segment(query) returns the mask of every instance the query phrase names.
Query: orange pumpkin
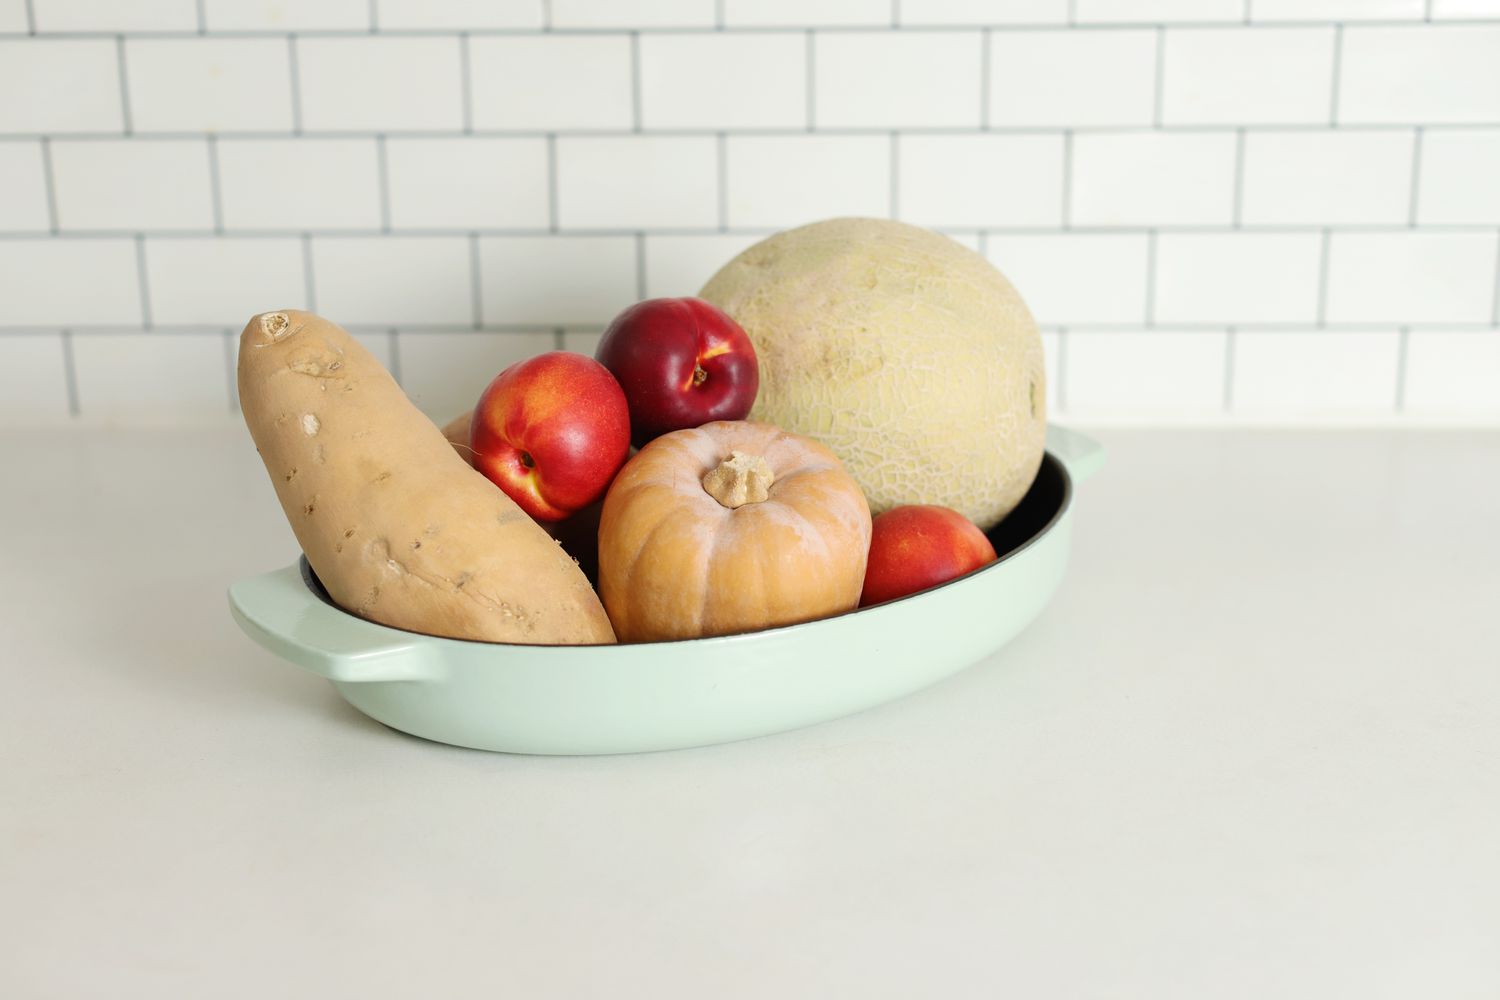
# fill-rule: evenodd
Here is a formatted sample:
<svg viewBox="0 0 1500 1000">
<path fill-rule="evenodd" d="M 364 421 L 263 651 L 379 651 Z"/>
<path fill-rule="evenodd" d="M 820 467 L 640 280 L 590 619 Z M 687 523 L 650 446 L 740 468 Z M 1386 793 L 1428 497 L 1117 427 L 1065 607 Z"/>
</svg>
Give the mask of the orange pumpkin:
<svg viewBox="0 0 1500 1000">
<path fill-rule="evenodd" d="M 599 583 L 603 601 L 620 641 L 654 641 L 726 634 L 811 620 L 856 608 L 860 596 L 870 540 L 872 515 L 859 487 L 830 450 L 814 440 L 785 432 L 772 425 L 743 421 L 720 421 L 658 437 L 627 462 L 612 484 L 604 501 L 599 536 Z"/>
</svg>

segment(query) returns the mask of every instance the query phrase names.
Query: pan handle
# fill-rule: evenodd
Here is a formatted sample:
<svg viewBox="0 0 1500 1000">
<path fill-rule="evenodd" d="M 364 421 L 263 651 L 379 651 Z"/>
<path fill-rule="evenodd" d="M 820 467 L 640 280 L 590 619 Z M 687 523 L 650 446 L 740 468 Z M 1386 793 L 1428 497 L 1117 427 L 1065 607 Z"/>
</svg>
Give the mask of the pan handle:
<svg viewBox="0 0 1500 1000">
<path fill-rule="evenodd" d="M 1046 449 L 1062 462 L 1075 482 L 1080 483 L 1094 475 L 1104 464 L 1104 449 L 1098 442 L 1080 433 L 1055 425 L 1048 425 L 1046 433 Z"/>
<path fill-rule="evenodd" d="M 264 648 L 316 674 L 339 682 L 424 681 L 437 679 L 443 671 L 428 642 L 418 636 L 361 619 L 328 605 L 311 592 L 298 564 L 235 583 L 227 591 L 232 617 L 249 637 Z"/>
</svg>

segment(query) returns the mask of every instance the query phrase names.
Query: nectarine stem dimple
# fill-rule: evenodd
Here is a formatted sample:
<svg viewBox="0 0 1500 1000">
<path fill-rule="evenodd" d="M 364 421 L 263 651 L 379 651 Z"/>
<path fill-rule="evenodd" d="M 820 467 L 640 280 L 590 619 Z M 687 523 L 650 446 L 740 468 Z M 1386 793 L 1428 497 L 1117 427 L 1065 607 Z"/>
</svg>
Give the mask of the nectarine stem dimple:
<svg viewBox="0 0 1500 1000">
<path fill-rule="evenodd" d="M 528 469 L 535 467 L 535 462 L 531 455 L 527 452 L 520 452 L 520 461 Z"/>
<path fill-rule="evenodd" d="M 732 450 L 730 457 L 704 475 L 702 482 L 704 490 L 724 507 L 734 509 L 746 504 L 766 501 L 774 478 L 771 468 L 763 457 Z"/>
</svg>

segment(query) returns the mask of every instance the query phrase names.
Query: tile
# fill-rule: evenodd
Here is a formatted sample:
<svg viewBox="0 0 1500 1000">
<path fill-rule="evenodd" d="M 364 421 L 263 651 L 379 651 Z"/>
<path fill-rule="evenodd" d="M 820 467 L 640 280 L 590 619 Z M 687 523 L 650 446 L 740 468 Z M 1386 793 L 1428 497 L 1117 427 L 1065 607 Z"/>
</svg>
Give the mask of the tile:
<svg viewBox="0 0 1500 1000">
<path fill-rule="evenodd" d="M 145 242 L 146 270 L 154 323 L 159 325 L 202 324 L 239 330 L 252 315 L 283 308 L 307 309 L 305 274 L 300 240 L 293 238 L 216 238 L 148 238 Z"/>
<path fill-rule="evenodd" d="M 712 27 L 715 19 L 715 0 L 633 0 L 628 5 L 611 0 L 550 0 L 552 28 L 587 28 Z"/>
<path fill-rule="evenodd" d="M 133 125 L 137 132 L 170 132 L 289 131 L 293 125 L 289 46 L 284 38 L 130 38 L 125 44 L 127 74 Z"/>
<path fill-rule="evenodd" d="M 827 32 L 816 35 L 814 61 L 814 120 L 817 127 L 871 127 L 875 128 L 977 126 L 981 123 L 981 70 L 983 35 L 978 32 Z"/>
<path fill-rule="evenodd" d="M 1198 29 L 1170 29 L 1165 32 L 1162 77 L 1162 120 L 1164 124 L 1224 124 L 1228 125 L 1326 123 L 1330 117 L 1333 76 L 1334 30 L 1331 26 L 1277 28 L 1251 27 Z M 1274 64 L 1275 73 L 1266 72 Z"/>
<path fill-rule="evenodd" d="M 28 0 L 0 0 L 0 32 L 23 34 L 29 32 L 28 15 Z"/>
<path fill-rule="evenodd" d="M 142 321 L 139 277 L 135 241 L 129 237 L 90 239 L 0 240 L 0 301 L 5 302 L 4 325 L 64 326 L 94 324 L 139 325 Z M 81 276 L 87 276 L 87 286 L 80 285 Z M 79 293 L 86 286 L 87 294 Z"/>
<path fill-rule="evenodd" d="M 0 142 L 0 231 L 21 232 L 28 231 L 47 232 L 50 226 L 44 166 L 40 142 Z"/>
<path fill-rule="evenodd" d="M 474 37 L 469 42 L 474 127 L 485 129 L 526 129 L 545 130 L 629 128 L 633 123 L 631 50 L 628 36 L 620 35 L 555 35 Z M 566 81 L 566 85 L 538 86 L 538 81 Z"/>
<path fill-rule="evenodd" d="M 473 408 L 492 379 L 512 364 L 555 349 L 551 331 L 525 332 L 491 332 L 487 331 L 443 332 L 399 331 L 397 336 L 401 361 L 403 389 L 411 400 L 439 425 Z"/>
<path fill-rule="evenodd" d="M 687 235 L 681 236 L 648 234 L 645 240 L 646 298 L 695 296 L 716 272 L 742 251 L 760 240 L 761 236 L 736 234 Z"/>
<path fill-rule="evenodd" d="M 603 335 L 603 328 L 598 329 L 576 330 L 564 331 L 562 338 L 563 349 L 592 357 L 597 354 L 597 349 Z"/>
<path fill-rule="evenodd" d="M 1427 25 L 1406 27 L 1351 26 L 1345 30 L 1342 46 L 1338 120 L 1343 123 L 1453 123 L 1500 122 L 1500 25 Z"/>
<path fill-rule="evenodd" d="M 1157 49 L 1156 32 L 1148 29 L 1119 30 L 994 32 L 990 38 L 989 85 L 989 125 L 1007 127 L 1048 127 L 1150 125 L 1154 116 Z"/>
<path fill-rule="evenodd" d="M 892 6 L 889 0 L 723 0 L 723 23 L 729 27 L 758 26 L 802 26 L 815 27 L 838 26 L 891 26 Z"/>
<path fill-rule="evenodd" d="M 1333 232 L 1330 243 L 1326 318 L 1333 323 L 1408 323 L 1489 322 L 1495 294 L 1497 267 L 1497 235 L 1492 232 L 1460 232 L 1435 233 L 1403 232 Z"/>
<path fill-rule="evenodd" d="M 111 32 L 164 30 L 169 31 L 195 31 L 198 26 L 195 0 L 133 0 L 123 3 L 118 0 L 31 0 L 37 32 L 101 31 Z"/>
<path fill-rule="evenodd" d="M 1061 355 L 1064 349 L 1062 345 L 1065 334 L 1054 330 L 1041 330 L 1040 335 L 1043 348 L 1047 415 L 1055 416 L 1063 411 L 1060 389 L 1061 385 Z"/>
<path fill-rule="evenodd" d="M 1423 134 L 1417 218 L 1421 224 L 1500 224 L 1500 129 L 1472 130 L 1430 129 Z"/>
<path fill-rule="evenodd" d="M 1242 21 L 1244 14 L 1244 0 L 1075 0 L 1074 19 L 1081 24 L 1094 22 L 1107 23 L 1144 22 L 1155 23 L 1220 21 L 1227 22 Z"/>
<path fill-rule="evenodd" d="M 378 0 L 377 17 L 379 29 L 434 29 L 473 30 L 519 28 L 542 28 L 544 0 L 490 0 L 477 4 L 469 0 Z"/>
<path fill-rule="evenodd" d="M 807 124 L 806 33 L 746 32 L 701 33 L 646 34 L 640 38 L 642 124 L 646 128 L 694 128 L 729 129 L 788 126 L 801 127 Z"/>
<path fill-rule="evenodd" d="M 1221 413 L 1223 408 L 1226 336 L 1221 330 L 1149 331 L 1123 329 L 1103 331 L 1068 331 L 1067 340 L 1066 398 L 1070 415 L 1097 413 L 1113 417 L 1173 419 Z"/>
<path fill-rule="evenodd" d="M 1078 226 L 1140 226 L 1226 224 L 1232 221 L 1236 138 L 1230 133 L 1139 133 L 1082 133 L 1073 137 L 1071 197 L 1071 221 Z"/>
<path fill-rule="evenodd" d="M 314 237 L 311 244 L 317 311 L 343 324 L 394 326 L 406 324 L 470 324 L 473 318 L 469 241 L 462 237 Z"/>
<path fill-rule="evenodd" d="M 541 236 L 480 239 L 482 316 L 485 324 L 533 324 L 544 327 L 603 324 L 639 298 L 636 286 L 637 256 L 634 236 Z"/>
<path fill-rule="evenodd" d="M 277 230 L 310 231 L 321 229 L 377 229 L 380 224 L 380 199 L 376 141 L 368 138 L 332 139 L 225 139 L 217 145 L 224 226 L 231 231 Z"/>
<path fill-rule="evenodd" d="M 562 228 L 588 228 L 713 227 L 719 214 L 716 140 L 709 136 L 660 136 L 564 137 L 557 139 L 557 188 L 559 223 Z"/>
<path fill-rule="evenodd" d="M 215 331 L 188 334 L 142 333 L 75 333 L 72 340 L 80 412 L 84 421 L 144 424 L 191 422 L 208 418 L 221 420 L 229 411 L 229 393 L 222 337 Z"/>
<path fill-rule="evenodd" d="M 899 21 L 903 25 L 1064 24 L 1069 19 L 1069 0 L 1008 0 L 1004 3 L 996 3 L 992 0 L 902 0 L 899 6 Z"/>
<path fill-rule="evenodd" d="M 1315 420 L 1321 417 L 1377 417 L 1394 413 L 1398 379 L 1399 333 L 1393 329 L 1361 331 L 1332 331 L 1309 329 L 1293 331 L 1242 331 L 1236 334 L 1234 353 L 1233 412 L 1248 415 L 1271 416 L 1292 421 Z"/>
<path fill-rule="evenodd" d="M 932 227 L 1060 225 L 1062 220 L 1063 142 L 1061 135 L 934 135 L 910 134 L 899 137 L 899 218 Z"/>
<path fill-rule="evenodd" d="M 1500 330 L 1490 329 L 1476 331 L 1414 330 L 1409 334 L 1404 401 L 1404 411 L 1419 414 L 1500 418 Z"/>
<path fill-rule="evenodd" d="M 890 142 L 887 136 L 850 136 L 794 135 L 786 136 L 730 136 L 726 144 L 727 215 L 730 227 L 787 227 L 842 215 L 888 216 L 891 205 Z"/>
<path fill-rule="evenodd" d="M 469 138 L 389 139 L 386 148 L 393 228 L 546 228 L 549 222 L 549 180 L 546 142 L 540 138 Z"/>
<path fill-rule="evenodd" d="M 1144 322 L 1148 281 L 1148 237 L 1141 233 L 1110 233 L 1098 234 L 1050 233 L 1031 235 L 990 234 L 987 240 L 987 258 L 1009 278 L 1039 323 L 1046 326 L 1085 323 L 1138 324 Z"/>
<path fill-rule="evenodd" d="M 0 95 L 29 94 L 30 100 L 0 100 L 0 132 L 34 132 L 54 135 L 73 132 L 118 131 L 124 126 L 115 41 L 106 39 L 27 39 L 0 39 Z"/>
<path fill-rule="evenodd" d="M 1423 19 L 1427 0 L 1250 0 L 1250 20 L 1255 21 L 1341 21 Z"/>
<path fill-rule="evenodd" d="M 1247 225 L 1312 224 L 1321 225 L 1404 223 L 1409 216 L 1413 136 L 1412 130 L 1350 130 L 1298 131 L 1246 133 L 1245 142 L 1242 205 L 1242 221 Z"/>
<path fill-rule="evenodd" d="M 1313 323 L 1317 315 L 1321 239 L 1319 233 L 1234 233 L 1164 233 L 1158 235 L 1155 295 L 1155 320 L 1162 323 Z"/>
<path fill-rule="evenodd" d="M 60 333 L 18 334 L 0 332 L 0 426 L 22 426 L 59 423 L 69 419 L 69 412 L 63 347 Z"/>
<path fill-rule="evenodd" d="M 457 130 L 463 126 L 463 108 L 460 49 L 456 36 L 350 37 L 313 37 L 299 38 L 297 45 L 303 127 L 311 131 Z"/>
<path fill-rule="evenodd" d="M 368 30 L 370 26 L 370 0 L 202 0 L 206 25 L 210 31 L 237 30 L 298 31 L 312 29 L 335 29 Z"/>
<path fill-rule="evenodd" d="M 208 144 L 202 140 L 59 140 L 52 143 L 51 153 L 59 226 L 63 230 L 211 230 L 213 220 Z"/>
<path fill-rule="evenodd" d="M 1432 0 L 1430 7 L 1431 16 L 1436 20 L 1449 19 L 1482 18 L 1500 17 L 1500 0 Z"/>
<path fill-rule="evenodd" d="M 374 329 L 365 327 L 350 329 L 351 336 L 369 352 L 382 369 L 391 374 L 401 384 L 401 375 L 396 369 L 393 359 L 395 355 L 395 335 L 388 329 Z"/>
</svg>

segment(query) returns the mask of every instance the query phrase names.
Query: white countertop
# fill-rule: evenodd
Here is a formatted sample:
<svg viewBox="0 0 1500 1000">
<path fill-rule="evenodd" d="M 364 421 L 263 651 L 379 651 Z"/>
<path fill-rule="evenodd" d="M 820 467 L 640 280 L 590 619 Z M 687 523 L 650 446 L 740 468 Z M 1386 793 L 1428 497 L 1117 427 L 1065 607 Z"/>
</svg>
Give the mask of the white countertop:
<svg viewBox="0 0 1500 1000">
<path fill-rule="evenodd" d="M 229 581 L 291 562 L 295 545 L 244 430 L 231 426 L 194 431 L 0 431 L 0 660 L 0 997 L 445 996 L 723 998 L 1494 998 L 1500 985 L 1500 432 L 1103 432 L 1110 464 L 1080 490 L 1070 575 L 1044 617 L 994 659 L 893 705 L 796 733 L 701 750 L 604 758 L 526 758 L 461 750 L 400 735 L 358 715 L 324 682 L 261 651 L 231 624 L 223 593 Z"/>
</svg>

